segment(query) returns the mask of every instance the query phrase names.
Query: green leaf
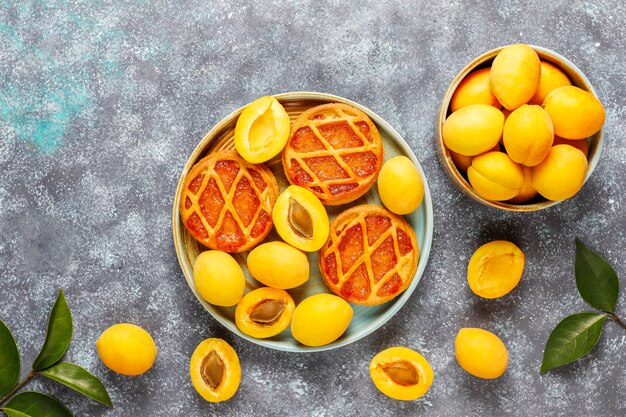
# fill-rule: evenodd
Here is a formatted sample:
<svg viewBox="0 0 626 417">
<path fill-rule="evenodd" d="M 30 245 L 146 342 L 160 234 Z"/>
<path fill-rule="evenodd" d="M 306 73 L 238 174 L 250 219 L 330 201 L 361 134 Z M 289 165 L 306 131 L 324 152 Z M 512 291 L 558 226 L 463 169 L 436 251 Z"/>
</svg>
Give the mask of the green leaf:
<svg viewBox="0 0 626 417">
<path fill-rule="evenodd" d="M 593 307 L 600 310 L 613 313 L 615 308 L 619 290 L 619 282 L 615 271 L 607 261 L 591 250 L 586 247 L 580 240 L 576 239 L 576 255 L 575 266 L 576 282 L 578 290 L 583 299 Z"/>
<path fill-rule="evenodd" d="M 20 358 L 18 348 L 14 338 L 7 326 L 0 319 L 0 398 L 6 395 L 15 387 L 18 382 L 20 374 Z"/>
<path fill-rule="evenodd" d="M 586 312 L 571 315 L 562 320 L 555 328 L 550 335 L 546 344 L 544 351 L 543 359 L 540 371 L 542 374 L 550 369 L 573 362 L 590 352 L 596 344 L 601 334 L 604 322 L 607 314 L 591 313 Z"/>
<path fill-rule="evenodd" d="M 38 372 L 43 376 L 61 383 L 83 394 L 84 395 L 109 406 L 113 406 L 111 400 L 102 382 L 95 376 L 80 366 L 66 362 L 60 362 L 46 369 Z"/>
<path fill-rule="evenodd" d="M 33 369 L 37 371 L 44 369 L 54 364 L 60 360 L 68 348 L 72 337 L 73 330 L 71 313 L 63 294 L 63 290 L 59 290 L 58 295 L 49 317 L 47 335 L 43 346 L 38 356 L 33 364 Z"/>
<path fill-rule="evenodd" d="M 27 391 L 15 395 L 1 410 L 6 413 L 8 417 L 73 417 L 72 413 L 57 400 L 47 395 L 37 392 Z"/>
</svg>

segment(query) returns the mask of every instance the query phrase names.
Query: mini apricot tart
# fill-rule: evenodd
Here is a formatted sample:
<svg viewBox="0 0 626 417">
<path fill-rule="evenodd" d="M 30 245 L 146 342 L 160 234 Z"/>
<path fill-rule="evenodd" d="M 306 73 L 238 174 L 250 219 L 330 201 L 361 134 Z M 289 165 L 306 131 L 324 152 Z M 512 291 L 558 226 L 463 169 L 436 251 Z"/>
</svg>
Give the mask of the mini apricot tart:
<svg viewBox="0 0 626 417">
<path fill-rule="evenodd" d="M 349 105 L 337 103 L 332 103 L 314 107 L 301 114 L 294 122 L 291 129 L 291 135 L 283 151 L 282 158 L 286 176 L 290 183 L 306 188 L 312 192 L 326 205 L 340 205 L 353 201 L 366 193 L 372 186 L 381 168 L 383 159 L 383 147 L 380 135 L 375 125 L 365 113 Z"/>
<path fill-rule="evenodd" d="M 363 205 L 350 208 L 335 218 L 330 225 L 329 239 L 319 252 L 319 264 L 321 273 L 328 287 L 336 294 L 350 302 L 363 305 L 377 305 L 393 299 L 407 288 L 413 279 L 417 268 L 419 249 L 415 234 L 409 223 L 403 218 L 382 207 L 374 205 Z"/>
<path fill-rule="evenodd" d="M 289 293 L 284 290 L 267 287 L 261 287 L 246 294 L 237 306 L 235 314 L 236 324 L 239 329 L 244 333 L 255 338 L 266 338 L 274 336 L 280 333 L 289 327 L 295 307 L 295 303 Z"/>
<path fill-rule="evenodd" d="M 193 166 L 185 180 L 180 203 L 181 218 L 186 228 L 200 243 L 209 248 L 232 253 L 249 250 L 262 241 L 272 229 L 272 212 L 279 190 L 275 177 L 265 165 L 248 163 L 233 150 L 211 153 Z"/>
</svg>

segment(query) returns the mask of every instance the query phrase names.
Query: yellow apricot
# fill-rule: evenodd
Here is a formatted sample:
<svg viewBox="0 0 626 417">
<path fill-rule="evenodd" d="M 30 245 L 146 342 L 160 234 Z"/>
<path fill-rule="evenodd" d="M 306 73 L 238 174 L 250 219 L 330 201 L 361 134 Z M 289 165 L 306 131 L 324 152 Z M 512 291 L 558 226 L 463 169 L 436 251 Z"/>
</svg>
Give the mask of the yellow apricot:
<svg viewBox="0 0 626 417">
<path fill-rule="evenodd" d="M 589 139 L 581 139 L 575 140 L 565 139 L 555 135 L 554 139 L 553 146 L 564 144 L 572 146 L 582 151 L 587 158 L 589 154 Z"/>
<path fill-rule="evenodd" d="M 584 183 L 588 167 L 587 159 L 582 151 L 569 145 L 558 145 L 552 147 L 545 159 L 538 165 L 532 168 L 531 175 L 531 184 L 542 196 L 549 200 L 556 201 L 564 200 L 570 198 L 578 192 Z"/>
<path fill-rule="evenodd" d="M 503 143 L 508 154 L 513 161 L 526 166 L 534 166 L 540 163 L 548 153 L 552 145 L 554 137 L 554 133 L 551 120 L 547 113 L 539 106 L 535 105 L 525 105 L 525 104 L 512 111 L 512 112 L 506 120 L 503 132 Z"/>
<path fill-rule="evenodd" d="M 266 287 L 261 287 L 250 292 L 244 296 L 237 306 L 235 313 L 236 325 L 243 333 L 256 338 L 266 338 L 274 336 L 280 333 L 288 327 L 291 322 L 293 312 L 295 308 L 295 304 L 291 296 L 285 290 Z"/>
<path fill-rule="evenodd" d="M 453 95 L 450 104 L 450 108 L 451 112 L 455 112 L 461 108 L 473 104 L 486 104 L 500 109 L 501 105 L 495 96 L 491 91 L 489 81 L 490 68 L 483 68 L 470 73 L 460 82 Z"/>
<path fill-rule="evenodd" d="M 232 306 L 237 304 L 243 296 L 246 281 L 242 269 L 235 259 L 230 254 L 216 250 L 209 250 L 201 253 L 196 259 L 193 266 L 193 274 L 195 286 L 197 290 L 200 294 L 208 303 L 220 306 Z"/>
<path fill-rule="evenodd" d="M 527 45 L 523 44 L 518 44 L 505 47 L 497 55 L 492 64 L 490 74 L 490 85 L 492 91 L 499 101 L 506 109 L 513 110 L 523 104 L 527 103 L 535 94 L 539 85 L 541 69 L 539 57 L 535 51 Z"/>
<path fill-rule="evenodd" d="M 353 315 L 353 311 L 349 303 L 337 296 L 325 293 L 321 293 L 309 297 L 302 301 L 296 308 L 293 314 L 291 328 L 292 336 L 301 343 L 308 346 L 320 346 L 328 344 L 334 341 L 344 333 L 349 325 Z"/>
<path fill-rule="evenodd" d="M 562 86 L 571 85 L 571 82 L 565 73 L 553 64 L 545 61 L 541 61 L 541 71 L 539 84 L 536 93 L 530 100 L 528 104 L 542 105 L 547 95 L 553 90 Z"/>
<path fill-rule="evenodd" d="M 499 141 L 502 134 L 504 123 L 504 117 L 501 111 L 492 106 L 481 104 L 474 104 L 462 108 L 448 116 L 444 123 L 442 132 L 445 145 L 451 150 L 460 154 L 468 156 L 478 155 L 492 149 Z"/>
<path fill-rule="evenodd" d="M 221 339 L 217 338 L 209 338 L 200 343 L 194 351 L 190 360 L 190 375 L 192 384 L 196 390 L 206 401 L 213 402 L 221 402 L 229 399 L 237 392 L 241 378 L 241 368 L 238 356 L 234 350 L 228 343 Z"/>
<path fill-rule="evenodd" d="M 485 199 L 496 201 L 508 200 L 518 195 L 525 179 L 522 167 L 510 159 L 508 155 L 502 152 L 493 151 L 477 156 L 473 159 L 472 163 L 467 172 L 470 183 L 476 192 Z"/>
<path fill-rule="evenodd" d="M 450 155 L 457 168 L 462 172 L 466 172 L 471 165 L 472 161 L 475 156 L 467 156 L 459 154 L 453 151 L 449 150 Z M 498 144 L 489 151 L 500 151 L 500 145 Z"/>
<path fill-rule="evenodd" d="M 605 110 L 602 104 L 593 94 L 574 86 L 564 86 L 552 90 L 545 99 L 544 104 L 544 108 L 552 120 L 554 127 L 554 133 L 566 139 L 584 139 L 594 134 L 600 130 L 605 120 Z"/>
<path fill-rule="evenodd" d="M 506 369 L 508 362 L 508 352 L 503 342 L 494 334 L 488 331 L 477 328 L 463 328 L 458 332 L 455 342 L 455 351 L 457 361 L 462 368 L 470 374 L 483 379 L 492 379 L 497 378 L 503 374 Z"/>
<path fill-rule="evenodd" d="M 378 353 L 370 362 L 370 375 L 376 387 L 384 394 L 393 399 L 409 401 L 414 400 L 424 395 L 432 384 L 434 376 L 433 370 L 428 362 L 422 355 L 415 351 L 404 347 L 390 347 Z"/>
<path fill-rule="evenodd" d="M 123 375 L 134 376 L 142 374 L 148 371 L 153 365 L 157 355 L 157 348 L 150 334 L 142 328 L 136 325 L 127 323 L 112 325 L 102 333 L 96 343 L 96 347 L 100 358 L 105 365 L 112 370 Z"/>
<path fill-rule="evenodd" d="M 408 214 L 417 209 L 423 200 L 424 192 L 423 180 L 418 170 L 411 160 L 405 156 L 400 155 L 392 158 L 385 162 L 382 167 L 378 177 L 378 190 L 380 198 L 385 207 L 394 213 L 402 215 Z"/>
<path fill-rule="evenodd" d="M 532 187 L 531 180 L 531 167 L 523 167 L 524 175 L 524 181 L 522 186 L 518 195 L 508 201 L 509 203 L 516 204 L 526 203 L 536 197 L 539 193 Z"/>
<path fill-rule="evenodd" d="M 484 244 L 475 251 L 470 260 L 468 267 L 467 277 L 470 288 L 475 294 L 481 297 L 490 299 L 502 297 L 516 287 L 520 280 L 523 272 L 525 258 L 523 253 L 513 242 L 497 240 Z"/>
<path fill-rule="evenodd" d="M 270 287 L 281 289 L 289 289 L 297 287 L 309 280 L 309 263 L 306 254 L 299 250 L 283 242 L 277 241 L 262 244 L 258 246 L 249 253 L 247 260 L 247 265 L 252 276 L 260 282 Z"/>
<path fill-rule="evenodd" d="M 282 105 L 273 97 L 265 96 L 254 101 L 246 106 L 237 120 L 234 137 L 234 144 L 239 154 L 248 162 L 257 164 L 267 161 L 281 152 L 287 142 L 290 131 L 290 119 Z"/>
</svg>

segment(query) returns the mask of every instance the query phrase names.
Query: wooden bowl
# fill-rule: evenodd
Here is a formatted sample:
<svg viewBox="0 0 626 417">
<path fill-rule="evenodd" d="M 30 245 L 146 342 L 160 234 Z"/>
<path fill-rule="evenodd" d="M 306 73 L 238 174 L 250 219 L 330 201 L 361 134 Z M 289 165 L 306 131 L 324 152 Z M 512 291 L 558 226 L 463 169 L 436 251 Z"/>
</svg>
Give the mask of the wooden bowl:
<svg viewBox="0 0 626 417">
<path fill-rule="evenodd" d="M 256 339 L 244 334 L 237 328 L 234 318 L 235 307 L 220 307 L 211 305 L 204 301 L 195 288 L 193 277 L 193 264 L 197 256 L 206 248 L 196 241 L 183 225 L 180 217 L 179 204 L 185 177 L 195 163 L 209 152 L 225 149 L 234 149 L 233 136 L 236 122 L 243 108 L 238 109 L 222 120 L 207 133 L 189 157 L 181 175 L 173 202 L 173 232 L 175 248 L 181 268 L 189 286 L 205 309 L 219 322 L 234 333 L 254 343 L 274 349 L 295 352 L 310 352 L 327 350 L 347 345 L 369 334 L 384 324 L 406 303 L 419 282 L 427 263 L 433 236 L 433 210 L 431 197 L 426 178 L 412 150 L 397 132 L 379 116 L 368 109 L 352 101 L 333 95 L 309 92 L 291 92 L 274 96 L 284 107 L 292 121 L 309 108 L 331 102 L 345 103 L 357 108 L 367 114 L 375 124 L 381 135 L 386 160 L 398 155 L 405 155 L 415 164 L 424 181 L 424 198 L 420 207 L 405 218 L 411 225 L 415 231 L 420 251 L 417 271 L 408 289 L 389 302 L 376 306 L 369 306 L 352 305 L 354 315 L 349 327 L 339 339 L 328 345 L 317 347 L 310 347 L 300 344 L 292 337 L 289 329 L 274 337 L 266 339 Z M 308 253 L 310 268 L 310 278 L 306 283 L 294 289 L 288 290 L 296 303 L 311 295 L 324 292 L 330 293 L 320 273 L 318 265 L 318 253 Z M 326 206 L 331 221 L 339 213 L 353 206 L 368 203 L 382 205 L 378 196 L 376 184 L 370 190 L 354 202 L 340 206 Z M 282 192 L 289 184 L 284 174 L 280 154 L 265 164 L 274 173 Z M 263 286 L 251 276 L 246 265 L 247 253 L 232 254 L 241 266 L 246 276 L 247 291 Z M 274 229 L 263 242 L 280 239 Z"/>
<path fill-rule="evenodd" d="M 450 112 L 449 108 L 451 99 L 460 82 L 469 74 L 476 69 L 489 67 L 496 56 L 505 46 L 487 52 L 478 57 L 471 62 L 456 75 L 445 94 L 440 110 L 437 123 L 437 133 L 435 137 L 435 149 L 444 171 L 457 188 L 472 199 L 482 204 L 496 209 L 519 212 L 526 212 L 544 209 L 560 203 L 560 201 L 552 201 L 544 199 L 540 196 L 536 199 L 524 204 L 515 204 L 487 200 L 474 191 L 465 174 L 458 170 L 452 159 L 448 149 L 445 145 L 443 139 L 443 125 Z M 568 59 L 557 53 L 545 48 L 531 45 L 541 60 L 552 63 L 564 72 L 569 78 L 573 85 L 589 92 L 597 97 L 596 93 L 590 82 L 581 70 Z M 589 167 L 585 178 L 585 182 L 589 179 L 599 161 L 603 143 L 604 127 L 598 132 L 589 138 L 589 152 L 588 159 Z"/>
</svg>

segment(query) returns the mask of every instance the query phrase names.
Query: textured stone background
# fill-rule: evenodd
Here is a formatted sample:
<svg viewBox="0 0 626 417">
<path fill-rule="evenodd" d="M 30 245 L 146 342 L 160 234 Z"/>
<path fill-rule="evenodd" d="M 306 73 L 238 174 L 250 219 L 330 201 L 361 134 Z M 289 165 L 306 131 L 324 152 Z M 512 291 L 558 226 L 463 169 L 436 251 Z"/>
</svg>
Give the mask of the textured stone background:
<svg viewBox="0 0 626 417">
<path fill-rule="evenodd" d="M 74 315 L 75 336 L 67 357 L 102 376 L 116 407 L 108 409 L 53 383 L 38 381 L 30 386 L 56 395 L 80 416 L 365 415 L 624 415 L 626 333 L 609 322 L 596 350 L 580 362 L 540 376 L 538 370 L 546 337 L 562 316 L 587 309 L 577 294 L 573 278 L 573 239 L 578 235 L 612 262 L 626 287 L 626 234 L 624 181 L 626 114 L 626 8 L 621 0 L 588 1 L 530 1 L 304 2 L 128 2 L 2 1 L 0 12 L 0 316 L 14 332 L 26 363 L 31 363 L 43 341 L 47 316 L 58 288 L 64 288 Z M 210 127 L 234 109 L 262 95 L 296 90 L 322 91 L 344 96 L 367 106 L 389 121 L 410 143 L 424 169 L 433 193 L 435 212 L 434 244 L 425 275 L 409 303 L 382 329 L 347 348 L 319 354 L 287 354 L 264 349 L 231 335 L 205 312 L 186 285 L 176 259 L 171 236 L 171 208 L 175 185 L 187 156 Z M 588 75 L 607 109 L 606 142 L 600 166 L 576 198 L 543 212 L 524 215 L 497 212 L 471 202 L 454 188 L 441 171 L 433 149 L 433 123 L 441 97 L 454 75 L 472 58 L 493 47 L 521 41 L 550 48 L 568 57 Z M 464 276 L 469 256 L 481 244 L 496 238 L 513 239 L 526 252 L 527 262 L 523 280 L 511 295 L 495 301 L 480 300 L 469 291 Z M 392 345 L 405 345 L 424 353 L 435 370 L 435 382 L 427 395 L 414 403 L 395 402 L 378 393 L 368 377 L 368 362 L 377 351 Z M 191 388 L 187 362 L 197 343 L 210 336 L 222 337 L 235 346 L 245 372 L 239 392 L 231 401 L 217 405 L 206 403 Z M 155 367 L 143 377 L 129 378 L 110 373 L 98 359 L 93 344 L 104 327 L 124 320 L 140 324 L 152 333 L 160 349 Z M 457 366 L 453 352 L 453 338 L 461 326 L 480 326 L 498 333 L 509 347 L 510 363 L 505 376 L 492 382 L 472 378 Z M 626 293 L 617 308 L 626 315 Z"/>
</svg>

